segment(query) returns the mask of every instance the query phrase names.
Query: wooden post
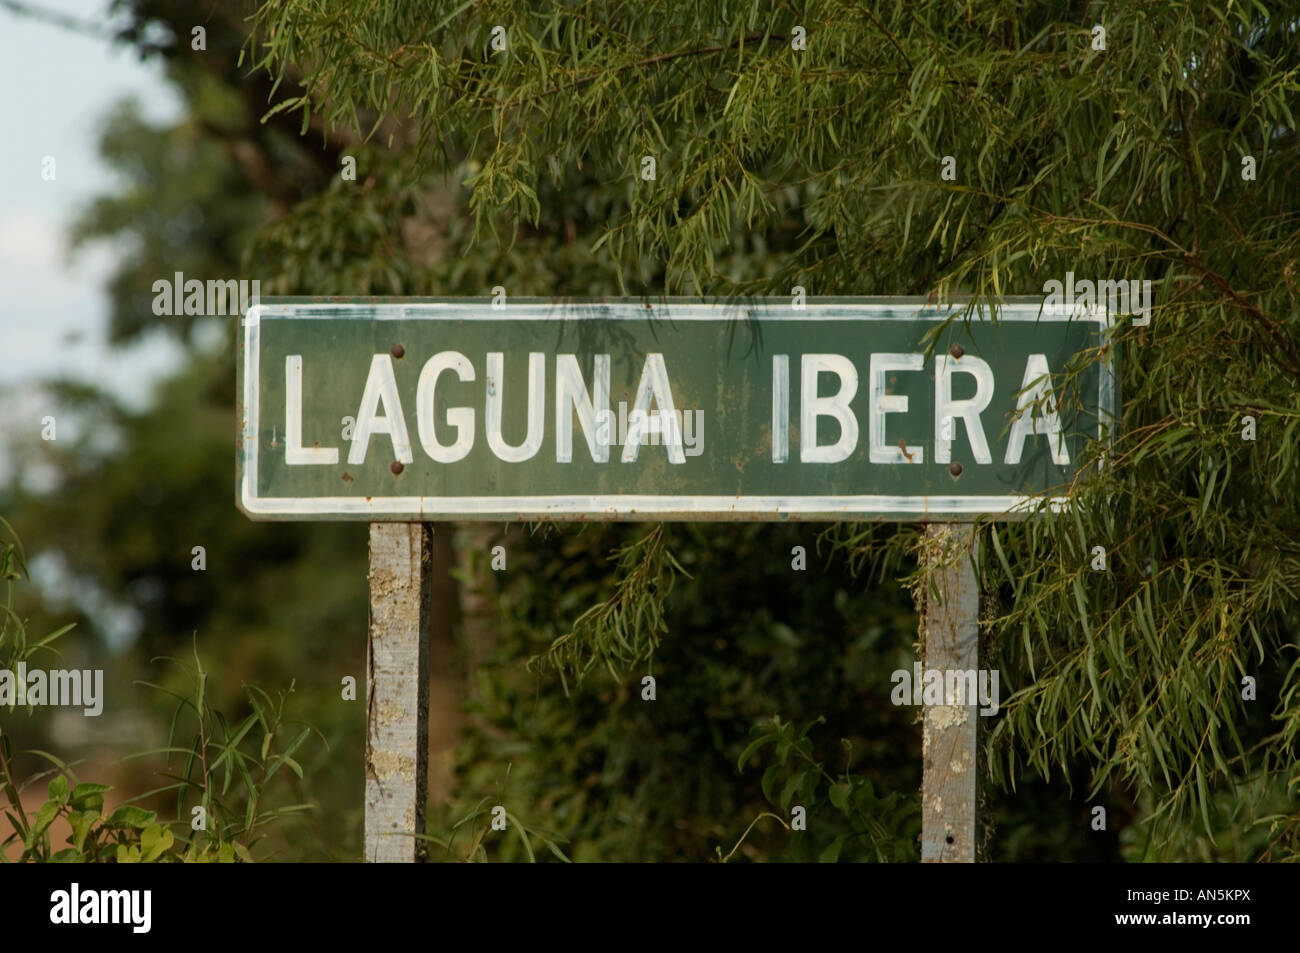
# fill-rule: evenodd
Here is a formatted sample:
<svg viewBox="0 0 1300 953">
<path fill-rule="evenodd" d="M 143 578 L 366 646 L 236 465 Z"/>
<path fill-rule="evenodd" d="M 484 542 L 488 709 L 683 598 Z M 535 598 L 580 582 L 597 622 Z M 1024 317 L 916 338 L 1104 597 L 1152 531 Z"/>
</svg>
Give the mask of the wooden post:
<svg viewBox="0 0 1300 953">
<path fill-rule="evenodd" d="M 924 707 L 921 862 L 975 862 L 977 846 L 977 800 L 979 792 L 979 760 L 977 752 L 978 705 Z M 974 526 L 968 523 L 933 523 L 926 526 L 926 554 L 931 566 L 933 587 L 926 587 L 924 618 L 924 670 L 975 670 L 979 669 L 978 588 L 972 563 Z"/>
<path fill-rule="evenodd" d="M 364 857 L 369 862 L 416 862 L 425 858 L 426 842 L 409 834 L 424 834 L 428 776 L 429 642 L 432 531 L 427 523 L 370 523 L 370 597 L 368 651 Z"/>
</svg>

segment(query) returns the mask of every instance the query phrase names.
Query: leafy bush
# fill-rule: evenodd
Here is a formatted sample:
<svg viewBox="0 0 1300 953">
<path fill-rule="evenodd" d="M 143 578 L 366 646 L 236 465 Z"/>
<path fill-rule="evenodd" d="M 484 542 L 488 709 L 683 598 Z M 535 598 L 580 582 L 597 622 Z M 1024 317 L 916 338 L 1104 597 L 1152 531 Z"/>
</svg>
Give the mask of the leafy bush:
<svg viewBox="0 0 1300 953">
<path fill-rule="evenodd" d="M 285 704 L 293 685 L 275 701 L 260 688 L 244 686 L 251 712 L 234 725 L 207 702 L 207 677 L 196 651 L 194 668 L 181 665 L 194 689 L 187 697 L 153 684 L 149 686 L 178 699 L 165 747 L 127 756 L 133 758 L 165 754 L 163 775 L 172 782 L 129 799 L 104 816 L 104 795 L 113 788 L 105 784 L 79 781 L 72 767 L 46 751 L 30 752 L 55 766 L 24 780 L 15 776 L 10 740 L 0 728 L 0 782 L 10 809 L 4 811 L 12 832 L 0 843 L 0 856 L 16 842 L 23 845 L 19 860 L 29 862 L 251 862 L 268 822 L 310 809 L 305 803 L 270 807 L 273 782 L 285 767 L 300 781 L 304 771 L 294 756 L 315 730 L 303 725 L 286 744 L 284 730 L 294 725 L 285 719 Z M 24 622 L 13 610 L 14 585 L 28 574 L 21 544 L 7 522 L 0 520 L 13 539 L 0 547 L 0 577 L 7 585 L 4 616 L 0 617 L 0 665 L 10 668 L 63 635 L 71 625 L 35 641 L 27 641 Z M 133 804 L 167 792 L 175 793 L 177 821 L 160 820 L 157 813 Z M 47 800 L 30 817 L 23 805 L 21 791 L 50 775 Z M 70 829 L 65 848 L 54 847 L 50 831 L 61 818 Z M 190 744 L 175 745 L 179 727 L 192 721 Z M 180 773 L 173 773 L 173 760 L 182 762 Z"/>
</svg>

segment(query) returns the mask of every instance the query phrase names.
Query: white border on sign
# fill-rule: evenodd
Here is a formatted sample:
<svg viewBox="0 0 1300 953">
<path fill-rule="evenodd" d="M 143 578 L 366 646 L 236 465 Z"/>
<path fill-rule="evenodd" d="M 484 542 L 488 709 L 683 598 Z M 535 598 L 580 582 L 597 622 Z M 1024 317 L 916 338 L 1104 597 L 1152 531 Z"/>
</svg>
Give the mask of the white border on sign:
<svg viewBox="0 0 1300 953">
<path fill-rule="evenodd" d="M 1017 495 L 889 496 L 740 496 L 603 495 L 344 497 L 259 497 L 256 493 L 258 464 L 260 323 L 264 312 L 282 312 L 281 320 L 329 320 L 329 310 L 390 309 L 370 316 L 377 321 L 419 318 L 418 311 L 458 311 L 457 320 L 556 320 L 555 308 L 565 308 L 563 319 L 645 320 L 645 306 L 637 302 L 516 304 L 503 311 L 491 309 L 489 301 L 472 300 L 400 303 L 334 302 L 260 303 L 249 308 L 241 321 L 244 331 L 243 427 L 240 448 L 242 470 L 238 501 L 247 515 L 287 518 L 340 515 L 422 519 L 462 516 L 519 520 L 579 517 L 593 520 L 626 518 L 650 520 L 687 517 L 701 520 L 764 515 L 776 520 L 802 517 L 864 519 L 916 516 L 974 516 L 1025 512 L 1043 503 L 1058 513 L 1070 498 Z M 798 318 L 813 321 L 895 320 L 907 304 L 808 301 L 817 315 L 800 314 Z M 1114 325 L 1105 309 L 1092 309 L 1086 315 L 1024 303 L 1006 303 L 998 308 L 998 321 L 1050 321 L 1095 320 L 1104 330 Z M 735 320 L 734 315 L 720 312 L 750 309 L 749 320 L 791 320 L 789 313 L 755 312 L 752 305 L 670 302 L 671 321 Z M 1099 439 L 1104 439 L 1106 423 L 1114 424 L 1112 352 L 1108 351 L 1099 373 Z M 842 315 L 824 315 L 826 309 L 855 312 Z"/>
</svg>

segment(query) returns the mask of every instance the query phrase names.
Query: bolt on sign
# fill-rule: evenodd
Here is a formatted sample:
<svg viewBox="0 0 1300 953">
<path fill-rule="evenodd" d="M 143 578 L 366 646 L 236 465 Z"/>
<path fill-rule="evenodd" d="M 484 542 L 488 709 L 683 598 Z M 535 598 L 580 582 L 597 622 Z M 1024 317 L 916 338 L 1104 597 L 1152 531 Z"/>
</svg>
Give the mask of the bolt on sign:
<svg viewBox="0 0 1300 953">
<path fill-rule="evenodd" d="M 1051 311 L 1035 299 L 967 313 L 910 299 L 810 299 L 798 310 L 785 298 L 709 304 L 675 299 L 578 302 L 555 299 L 370 299 L 271 299 L 251 308 L 242 322 L 237 504 L 252 519 L 397 520 L 781 520 L 1013 518 L 1044 502 L 1059 509 L 1092 440 L 1108 440 L 1117 407 L 1107 314 Z"/>
</svg>

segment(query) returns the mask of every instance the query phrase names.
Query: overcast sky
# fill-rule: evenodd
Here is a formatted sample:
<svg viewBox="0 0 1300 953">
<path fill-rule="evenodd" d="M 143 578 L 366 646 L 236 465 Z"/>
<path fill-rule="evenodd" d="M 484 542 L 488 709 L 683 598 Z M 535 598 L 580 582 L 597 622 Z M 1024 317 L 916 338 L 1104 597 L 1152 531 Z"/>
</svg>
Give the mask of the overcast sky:
<svg viewBox="0 0 1300 953">
<path fill-rule="evenodd" d="M 90 198 L 115 188 L 114 175 L 100 162 L 95 145 L 103 118 L 116 101 L 134 94 L 147 117 L 156 121 L 177 117 L 180 103 L 164 83 L 158 65 L 141 63 L 131 50 L 13 12 L 0 3 L 0 126 L 5 143 L 0 150 L 0 388 L 8 391 L 6 405 L 22 404 L 20 384 L 56 374 L 95 379 L 137 406 L 148 396 L 151 383 L 174 362 L 179 349 L 159 337 L 131 350 L 110 350 L 105 346 L 108 308 L 104 285 L 114 260 L 112 248 L 100 247 L 69 259 L 64 230 Z M 24 0 L 24 4 L 106 24 L 107 0 Z M 56 159 L 56 180 L 42 180 L 42 161 L 47 155 Z M 80 333 L 79 343 L 68 337 Z"/>
</svg>

